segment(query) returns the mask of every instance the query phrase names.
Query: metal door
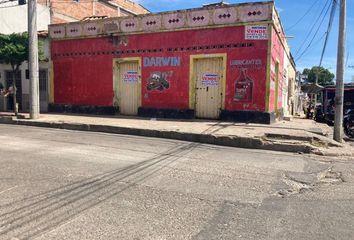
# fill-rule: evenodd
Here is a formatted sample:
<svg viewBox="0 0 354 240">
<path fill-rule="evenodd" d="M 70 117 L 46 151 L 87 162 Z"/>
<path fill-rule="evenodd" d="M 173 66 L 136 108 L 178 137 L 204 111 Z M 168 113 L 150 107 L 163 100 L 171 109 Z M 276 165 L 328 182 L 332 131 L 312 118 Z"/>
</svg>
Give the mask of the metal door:
<svg viewBox="0 0 354 240">
<path fill-rule="evenodd" d="M 122 61 L 117 64 L 118 98 L 118 102 L 121 114 L 126 115 L 137 115 L 138 111 L 138 107 L 140 106 L 140 93 L 141 89 L 140 84 L 139 61 Z"/>
<path fill-rule="evenodd" d="M 196 79 L 196 93 L 195 95 L 196 99 L 195 103 L 196 103 L 195 109 L 197 118 L 219 119 L 219 117 L 222 104 L 222 93 L 223 63 L 223 59 L 220 57 L 216 57 L 212 58 L 207 58 L 195 59 L 194 68 L 194 72 Z"/>
<path fill-rule="evenodd" d="M 39 85 L 40 103 L 40 112 L 48 112 L 48 71 L 43 69 L 39 70 Z"/>
</svg>

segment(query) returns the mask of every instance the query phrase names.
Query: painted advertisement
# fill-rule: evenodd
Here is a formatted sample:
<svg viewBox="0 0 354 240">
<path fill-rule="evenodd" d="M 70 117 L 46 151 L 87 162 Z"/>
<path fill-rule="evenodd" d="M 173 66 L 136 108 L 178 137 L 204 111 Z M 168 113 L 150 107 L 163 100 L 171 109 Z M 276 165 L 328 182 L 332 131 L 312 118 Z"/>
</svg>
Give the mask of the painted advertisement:
<svg viewBox="0 0 354 240">
<path fill-rule="evenodd" d="M 205 70 L 204 83 L 206 88 L 217 84 L 223 91 L 224 110 L 234 111 L 239 110 L 264 111 L 265 102 L 267 49 L 268 41 L 245 41 L 244 36 L 245 26 L 236 26 L 226 28 L 222 27 L 213 29 L 201 29 L 190 31 L 177 31 L 127 35 L 126 39 L 127 45 L 117 45 L 105 38 L 86 38 L 63 41 L 53 41 L 51 45 L 52 51 L 54 71 L 54 89 L 55 103 L 62 104 L 102 106 L 112 106 L 114 97 L 114 82 L 116 71 L 112 71 L 114 59 L 127 58 L 141 58 L 141 70 L 137 80 L 135 73 L 127 73 L 124 78 L 126 82 L 141 81 L 141 107 L 145 108 L 184 109 L 194 109 L 190 104 L 190 98 L 192 89 L 190 84 L 191 72 L 190 55 L 218 54 L 223 53 L 227 54 L 225 74 L 225 82 L 221 81 L 221 76 L 216 76 L 213 70 Z M 251 85 L 243 81 L 238 81 L 242 69 L 247 69 L 247 76 L 254 81 Z"/>
<path fill-rule="evenodd" d="M 246 26 L 245 29 L 245 39 L 248 40 L 267 40 L 268 38 L 268 28 L 269 27 L 260 25 L 258 26 Z"/>
<path fill-rule="evenodd" d="M 218 86 L 219 82 L 219 75 L 214 73 L 204 73 L 202 76 L 201 82 L 202 86 L 207 86 L 205 87 L 212 86 Z"/>
<path fill-rule="evenodd" d="M 179 67 L 181 64 L 181 58 L 179 57 L 145 57 L 143 60 L 144 67 L 168 67 L 166 66 Z"/>
<path fill-rule="evenodd" d="M 234 100 L 237 102 L 251 102 L 253 97 L 253 87 L 254 81 L 247 75 L 247 71 L 246 69 L 242 69 L 239 77 L 236 81 L 235 86 Z"/>
<path fill-rule="evenodd" d="M 169 81 L 167 79 L 169 75 L 171 75 L 170 73 L 166 72 L 152 72 L 147 82 L 147 90 L 150 91 L 154 90 L 163 91 L 167 89 L 169 89 L 170 85 Z"/>
<path fill-rule="evenodd" d="M 231 67 L 244 68 L 259 68 L 264 67 L 264 65 L 262 59 L 233 59 L 235 60 L 231 60 L 230 65 Z"/>
</svg>

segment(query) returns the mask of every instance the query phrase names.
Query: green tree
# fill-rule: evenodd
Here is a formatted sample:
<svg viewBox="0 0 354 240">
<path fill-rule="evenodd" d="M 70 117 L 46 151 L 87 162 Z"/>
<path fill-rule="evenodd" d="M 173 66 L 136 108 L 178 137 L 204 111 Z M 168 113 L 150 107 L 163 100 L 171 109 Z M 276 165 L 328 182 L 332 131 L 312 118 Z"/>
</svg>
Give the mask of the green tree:
<svg viewBox="0 0 354 240">
<path fill-rule="evenodd" d="M 18 114 L 16 104 L 17 106 L 16 97 L 16 86 L 15 75 L 17 71 L 19 71 L 20 66 L 24 61 L 28 60 L 29 50 L 28 45 L 29 47 L 28 41 L 29 43 L 28 34 L 26 33 L 12 33 L 14 34 L 6 35 L 0 34 L 0 63 L 4 63 L 10 65 L 12 69 L 12 83 L 14 94 L 13 98 L 14 100 L 14 111 L 16 116 Z M 43 42 L 39 40 L 39 60 L 43 59 L 43 52 L 42 50 Z"/>
<path fill-rule="evenodd" d="M 14 110 L 16 116 L 17 114 L 16 87 L 15 75 L 18 70 L 19 72 L 19 67 L 24 61 L 28 59 L 28 35 L 25 33 L 15 33 L 8 35 L 0 35 L 0 62 L 5 63 L 10 65 L 12 69 L 12 78 L 13 96 Z"/>
<path fill-rule="evenodd" d="M 316 81 L 316 74 L 318 74 L 318 84 L 324 86 L 329 85 L 333 85 L 334 83 L 333 79 L 335 78 L 334 74 L 329 71 L 329 70 L 322 67 L 315 66 L 310 69 L 306 68 L 303 70 L 303 74 L 309 75 L 308 76 L 308 82 L 313 83 L 317 82 Z"/>
</svg>

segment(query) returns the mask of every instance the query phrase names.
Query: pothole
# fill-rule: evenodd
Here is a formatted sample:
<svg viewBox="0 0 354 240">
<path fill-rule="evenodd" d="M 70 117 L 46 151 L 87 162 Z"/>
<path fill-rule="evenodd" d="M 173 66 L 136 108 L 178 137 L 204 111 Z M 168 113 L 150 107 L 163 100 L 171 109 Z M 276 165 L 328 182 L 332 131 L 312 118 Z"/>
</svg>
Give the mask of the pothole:
<svg viewBox="0 0 354 240">
<path fill-rule="evenodd" d="M 324 171 L 322 172 L 317 175 L 318 176 L 317 183 L 318 184 L 322 183 L 327 184 L 336 184 L 344 182 L 341 172 L 337 172 L 333 171 L 333 167 L 331 167 Z"/>
<path fill-rule="evenodd" d="M 282 197 L 284 197 L 296 194 L 302 193 L 306 191 L 313 190 L 313 186 L 304 182 L 294 179 L 284 174 L 283 173 L 282 178 L 283 182 L 290 188 L 286 189 L 283 189 L 277 192 L 278 195 Z"/>
<path fill-rule="evenodd" d="M 298 174 L 292 177 L 291 174 L 283 174 L 282 177 L 283 182 L 288 186 L 288 188 L 277 191 L 276 195 L 284 198 L 284 197 L 296 194 L 300 194 L 309 191 L 313 191 L 316 186 L 323 184 L 327 184 L 329 185 L 342 183 L 343 181 L 342 173 L 333 171 L 333 167 L 332 166 L 327 169 L 323 171 L 316 173 L 308 173 Z"/>
</svg>

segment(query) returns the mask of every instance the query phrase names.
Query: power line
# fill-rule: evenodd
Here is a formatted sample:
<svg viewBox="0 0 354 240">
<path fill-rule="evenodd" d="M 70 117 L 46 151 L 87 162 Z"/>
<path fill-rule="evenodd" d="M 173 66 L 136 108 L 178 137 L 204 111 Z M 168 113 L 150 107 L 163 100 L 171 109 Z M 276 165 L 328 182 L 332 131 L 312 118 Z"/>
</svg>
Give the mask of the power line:
<svg viewBox="0 0 354 240">
<path fill-rule="evenodd" d="M 310 12 L 313 8 L 319 1 L 320 0 L 316 0 L 305 13 L 302 17 L 300 17 L 298 21 L 294 24 L 285 30 L 285 31 L 289 31 L 290 30 L 299 24 Z"/>
<path fill-rule="evenodd" d="M 317 40 L 314 44 L 317 45 L 325 38 L 326 34 L 327 33 L 323 33 Z M 304 52 L 303 52 L 301 56 L 298 58 L 296 58 L 296 61 L 298 61 L 303 57 L 307 56 L 311 51 L 312 50 Z"/>
<path fill-rule="evenodd" d="M 296 51 L 295 55 L 299 55 L 298 54 L 302 49 L 311 35 L 315 28 L 318 22 L 322 16 L 324 12 L 327 7 L 328 3 L 330 3 L 331 0 L 327 0 L 325 4 L 320 13 L 315 21 L 315 24 L 313 24 L 305 39 L 304 40 L 297 51 Z"/>
<path fill-rule="evenodd" d="M 298 58 L 297 56 L 297 60 L 301 59 L 301 58 L 311 46 L 313 42 L 321 27 L 326 17 L 331 6 L 332 5 L 329 5 L 325 13 L 322 18 L 322 19 L 319 24 L 317 29 L 313 36 L 308 45 L 304 50 Z"/>
<path fill-rule="evenodd" d="M 326 49 L 328 41 L 332 27 L 337 5 L 337 0 L 333 0 L 332 3 L 332 7 L 331 11 L 328 25 L 326 35 L 326 37 L 323 48 L 321 55 L 319 66 L 319 68 L 322 64 L 323 59 Z"/>
</svg>

